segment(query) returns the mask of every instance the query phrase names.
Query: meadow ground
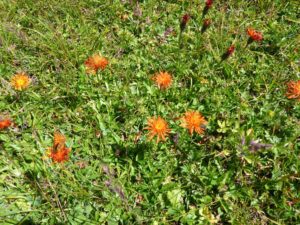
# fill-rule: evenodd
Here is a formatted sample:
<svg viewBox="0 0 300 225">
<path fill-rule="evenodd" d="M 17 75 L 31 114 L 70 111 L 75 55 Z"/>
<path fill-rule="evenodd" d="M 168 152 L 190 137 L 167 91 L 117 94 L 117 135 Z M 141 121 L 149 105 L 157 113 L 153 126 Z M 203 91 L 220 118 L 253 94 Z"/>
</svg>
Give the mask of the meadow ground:
<svg viewBox="0 0 300 225">
<path fill-rule="evenodd" d="M 300 4 L 298 0 L 216 0 L 210 5 L 203 0 L 179 1 L 147 1 L 69 0 L 0 0 L 0 185 L 0 224 L 199 224 L 300 224 L 300 218 L 300 125 L 300 84 L 299 80 Z M 171 75 L 160 79 L 157 75 L 159 71 Z M 247 32 L 248 27 L 261 33 Z M 12 78 L 18 73 L 23 76 Z M 164 140 L 156 141 L 157 136 Z"/>
</svg>

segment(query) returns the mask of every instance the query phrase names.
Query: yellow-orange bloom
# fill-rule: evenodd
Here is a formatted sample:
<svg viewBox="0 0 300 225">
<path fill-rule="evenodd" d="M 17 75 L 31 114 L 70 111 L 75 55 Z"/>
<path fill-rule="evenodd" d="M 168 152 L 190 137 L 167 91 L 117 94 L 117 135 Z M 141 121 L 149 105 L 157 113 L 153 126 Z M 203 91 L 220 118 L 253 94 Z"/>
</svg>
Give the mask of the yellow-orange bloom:
<svg viewBox="0 0 300 225">
<path fill-rule="evenodd" d="M 12 123 L 11 119 L 7 118 L 2 118 L 0 115 L 0 130 L 3 129 L 5 129 L 11 126 L 12 124 Z"/>
<path fill-rule="evenodd" d="M 100 56 L 99 54 L 95 54 L 87 59 L 84 64 L 85 64 L 86 70 L 87 73 L 90 74 L 96 74 L 96 73 L 99 69 L 103 70 L 107 67 L 108 63 L 108 60 L 104 57 Z"/>
<path fill-rule="evenodd" d="M 66 141 L 66 139 L 64 135 L 58 132 L 55 132 L 54 135 L 54 141 L 53 147 L 49 148 L 50 152 L 49 154 L 50 158 L 52 158 L 53 161 L 56 162 L 60 163 L 61 162 L 67 161 L 69 158 L 70 149 L 66 147 L 65 143 Z"/>
<path fill-rule="evenodd" d="M 204 133 L 205 127 L 205 125 L 207 122 L 203 116 L 198 112 L 194 111 L 187 111 L 184 116 L 181 118 L 182 122 L 181 126 L 188 129 L 190 134 L 192 135 L 194 131 L 199 134 L 200 134 Z"/>
<path fill-rule="evenodd" d="M 149 130 L 148 136 L 150 141 L 154 136 L 157 136 L 157 143 L 161 140 L 165 141 L 166 139 L 166 137 L 171 130 L 168 127 L 168 125 L 166 121 L 160 117 L 154 118 L 156 117 L 153 117 L 148 119 L 148 126 L 144 129 Z"/>
<path fill-rule="evenodd" d="M 300 102 L 300 80 L 296 81 L 290 81 L 287 85 L 288 89 L 287 90 L 286 96 L 290 99 L 298 99 Z"/>
<path fill-rule="evenodd" d="M 255 30 L 251 28 L 247 28 L 247 33 L 252 40 L 255 41 L 261 41 L 263 40 L 263 36 L 262 33 Z"/>
<path fill-rule="evenodd" d="M 160 72 L 156 74 L 152 77 L 152 79 L 161 89 L 165 89 L 169 87 L 170 87 L 170 86 L 172 82 L 172 76 L 167 72 Z"/>
<path fill-rule="evenodd" d="M 55 131 L 54 134 L 54 138 L 53 143 L 54 141 L 54 146 L 56 146 L 60 144 L 63 145 L 65 145 L 66 139 L 66 137 L 64 135 L 57 131 Z"/>
<path fill-rule="evenodd" d="M 11 85 L 12 85 L 14 89 L 19 90 L 20 90 L 20 91 L 25 89 L 30 85 L 31 81 L 30 77 L 25 73 L 23 72 L 19 73 L 18 73 L 14 75 L 11 79 Z"/>
</svg>

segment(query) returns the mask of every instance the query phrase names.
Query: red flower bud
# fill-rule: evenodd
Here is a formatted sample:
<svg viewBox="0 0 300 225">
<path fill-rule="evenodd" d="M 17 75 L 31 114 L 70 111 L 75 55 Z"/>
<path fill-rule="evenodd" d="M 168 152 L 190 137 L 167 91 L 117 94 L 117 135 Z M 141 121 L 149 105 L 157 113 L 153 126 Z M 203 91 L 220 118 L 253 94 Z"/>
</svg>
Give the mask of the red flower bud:
<svg viewBox="0 0 300 225">
<path fill-rule="evenodd" d="M 202 29 L 201 27 L 201 32 L 204 33 L 209 26 L 210 26 L 212 21 L 210 20 L 212 19 L 205 19 L 203 22 Z"/>
<path fill-rule="evenodd" d="M 213 0 L 206 0 L 206 4 L 205 2 L 207 8 L 211 8 L 212 4 L 213 4 Z"/>
<path fill-rule="evenodd" d="M 203 22 L 203 27 L 207 27 L 206 28 L 210 26 L 211 24 L 211 19 L 205 19 Z"/>
<path fill-rule="evenodd" d="M 235 50 L 235 46 L 233 45 L 232 44 L 222 56 L 222 61 L 226 60 L 227 59 L 233 54 Z"/>
<path fill-rule="evenodd" d="M 236 46 L 232 45 L 227 49 L 227 53 L 225 53 L 229 56 L 232 55 L 235 50 L 235 47 Z"/>
<path fill-rule="evenodd" d="M 180 26 L 182 32 L 185 28 L 186 26 L 186 25 L 190 19 L 190 16 L 188 14 L 184 14 L 182 17 L 181 23 Z"/>
</svg>

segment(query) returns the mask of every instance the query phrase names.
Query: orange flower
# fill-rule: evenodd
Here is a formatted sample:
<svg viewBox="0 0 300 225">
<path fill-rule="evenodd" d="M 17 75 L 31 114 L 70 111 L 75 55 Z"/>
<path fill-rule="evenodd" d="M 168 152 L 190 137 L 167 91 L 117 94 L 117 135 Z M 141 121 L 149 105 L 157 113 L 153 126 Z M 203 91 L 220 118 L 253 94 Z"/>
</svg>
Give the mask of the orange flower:
<svg viewBox="0 0 300 225">
<path fill-rule="evenodd" d="M 20 90 L 20 91 L 25 89 L 30 85 L 31 81 L 30 77 L 25 73 L 23 72 L 19 73 L 18 73 L 13 76 L 11 80 L 11 85 L 15 88 L 13 89 L 19 90 Z"/>
<path fill-rule="evenodd" d="M 201 134 L 204 132 L 205 128 L 204 126 L 207 122 L 203 116 L 198 112 L 194 111 L 187 111 L 184 116 L 181 118 L 182 122 L 181 126 L 188 129 L 190 134 L 192 135 L 194 131 L 199 134 Z"/>
<path fill-rule="evenodd" d="M 99 54 L 95 54 L 87 59 L 84 64 L 85 64 L 86 70 L 87 73 L 91 74 L 95 74 L 99 69 L 104 70 L 108 64 L 108 60 L 104 57 L 100 56 Z"/>
<path fill-rule="evenodd" d="M 155 136 L 157 136 L 157 143 L 161 140 L 165 141 L 166 139 L 166 137 L 171 130 L 168 127 L 168 125 L 166 121 L 160 117 L 154 118 L 156 117 L 153 117 L 148 119 L 148 126 L 144 129 L 149 130 L 149 140 L 150 140 Z"/>
<path fill-rule="evenodd" d="M 251 28 L 248 28 L 247 30 L 247 34 L 248 34 L 251 40 L 256 41 L 260 41 L 264 38 L 263 37 L 262 33 L 255 30 Z"/>
<path fill-rule="evenodd" d="M 169 87 L 171 85 L 172 81 L 172 76 L 167 72 L 160 72 L 156 74 L 152 77 L 152 78 L 161 89 L 165 89 Z"/>
<path fill-rule="evenodd" d="M 54 146 L 61 145 L 59 144 L 64 145 L 65 145 L 66 139 L 66 137 L 62 134 L 57 131 L 55 131 L 54 134 Z"/>
<path fill-rule="evenodd" d="M 296 81 L 290 81 L 287 85 L 288 89 L 286 95 L 289 99 L 298 99 L 300 102 L 300 80 Z"/>
<path fill-rule="evenodd" d="M 2 118 L 0 115 L 0 130 L 3 129 L 5 129 L 11 126 L 12 125 L 12 121 L 8 118 Z"/>
<path fill-rule="evenodd" d="M 54 135 L 54 143 L 52 148 L 49 148 L 50 152 L 49 155 L 51 159 L 55 162 L 59 162 L 58 163 L 66 161 L 69 159 L 69 155 L 70 149 L 66 147 L 65 143 L 66 141 L 66 140 L 65 136 L 58 132 L 55 132 Z"/>
</svg>

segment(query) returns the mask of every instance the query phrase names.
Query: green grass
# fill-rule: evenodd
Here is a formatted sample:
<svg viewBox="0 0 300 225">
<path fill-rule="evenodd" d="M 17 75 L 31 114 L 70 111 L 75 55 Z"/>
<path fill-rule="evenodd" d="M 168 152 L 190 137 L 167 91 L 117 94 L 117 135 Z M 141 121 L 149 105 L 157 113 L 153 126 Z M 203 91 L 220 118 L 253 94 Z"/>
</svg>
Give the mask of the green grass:
<svg viewBox="0 0 300 225">
<path fill-rule="evenodd" d="M 10 115 L 16 126 L 0 132 L 0 224 L 211 224 L 300 224 L 300 163 L 299 159 L 300 143 L 300 103 L 286 98 L 286 82 L 299 79 L 299 22 L 299 1 L 264 0 L 250 1 L 216 0 L 206 16 L 212 19 L 212 25 L 201 35 L 203 0 L 185 1 L 140 1 L 139 5 L 142 15 L 138 15 L 137 4 L 127 1 L 89 0 L 1 0 L 0 5 L 0 113 Z M 48 147 L 52 146 L 54 130 L 59 130 L 67 136 L 67 144 L 72 150 L 69 161 L 63 164 L 56 164 L 44 159 Z M 172 130 L 169 140 L 158 144 L 147 140 L 147 131 L 143 130 L 147 123 L 147 119 L 153 116 L 160 116 L 167 120 Z M 201 112 L 209 122 L 204 135 L 189 135 L 176 119 L 188 110 L 196 110 Z M 110 60 L 108 68 L 94 76 L 85 74 L 84 61 L 93 53 L 100 53 Z M 17 71 L 24 71 L 34 78 L 34 83 L 26 90 L 20 93 L 11 88 L 9 81 Z M 159 70 L 168 71 L 174 76 L 174 82 L 168 90 L 159 90 L 149 78 Z M 253 43 L 246 47 L 248 37 L 245 31 L 250 26 L 262 32 L 265 38 L 262 43 Z M 182 49 L 178 42 L 180 19 L 185 12 L 192 16 L 182 36 Z M 273 145 L 269 148 L 251 151 L 249 144 L 254 140 Z M 229 58 L 220 64 L 221 56 L 233 42 L 237 51 Z M 162 38 L 168 27 L 174 29 L 169 36 Z M 179 137 L 177 144 L 172 138 L 177 133 Z M 134 140 L 141 133 L 139 141 Z"/>
</svg>

